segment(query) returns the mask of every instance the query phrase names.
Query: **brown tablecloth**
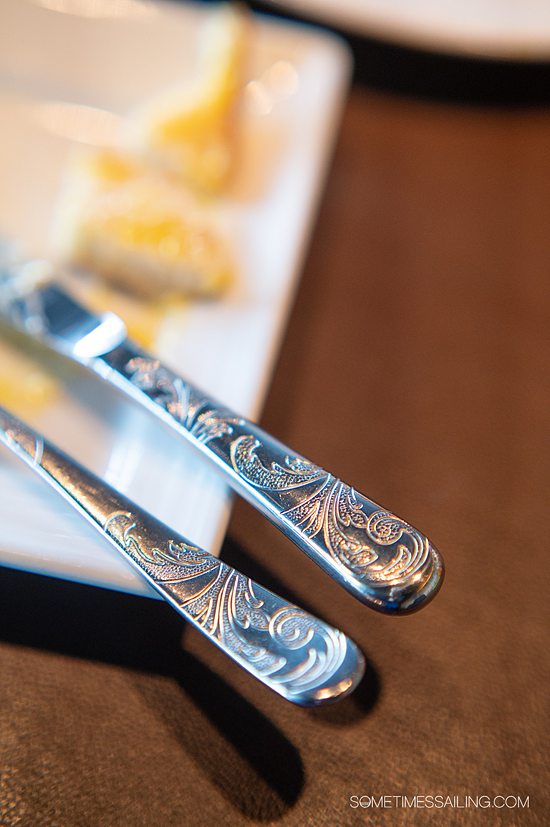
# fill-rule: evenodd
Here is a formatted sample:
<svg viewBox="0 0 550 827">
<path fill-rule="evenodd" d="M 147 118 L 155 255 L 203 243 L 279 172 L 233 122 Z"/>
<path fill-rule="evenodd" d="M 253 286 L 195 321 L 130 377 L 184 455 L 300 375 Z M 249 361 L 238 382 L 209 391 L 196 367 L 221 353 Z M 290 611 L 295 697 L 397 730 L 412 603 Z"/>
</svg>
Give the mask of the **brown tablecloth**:
<svg viewBox="0 0 550 827">
<path fill-rule="evenodd" d="M 502 109 L 429 103 L 355 87 L 350 97 L 311 250 L 263 418 L 264 426 L 295 448 L 426 531 L 445 554 L 448 578 L 437 599 L 417 615 L 401 619 L 375 615 L 342 591 L 249 507 L 238 502 L 222 557 L 348 632 L 366 652 L 370 668 L 355 695 L 332 707 L 307 711 L 290 705 L 253 681 L 160 603 L 6 570 L 0 571 L 0 825 L 26 827 L 70 827 L 275 824 L 280 825 L 548 825 L 547 727 L 548 459 L 544 442 L 544 423 L 550 397 L 547 378 L 550 247 L 550 110 Z M 375 807 L 370 797 L 458 795 L 446 808 Z M 464 809 L 466 796 L 529 796 L 529 808 Z"/>
</svg>

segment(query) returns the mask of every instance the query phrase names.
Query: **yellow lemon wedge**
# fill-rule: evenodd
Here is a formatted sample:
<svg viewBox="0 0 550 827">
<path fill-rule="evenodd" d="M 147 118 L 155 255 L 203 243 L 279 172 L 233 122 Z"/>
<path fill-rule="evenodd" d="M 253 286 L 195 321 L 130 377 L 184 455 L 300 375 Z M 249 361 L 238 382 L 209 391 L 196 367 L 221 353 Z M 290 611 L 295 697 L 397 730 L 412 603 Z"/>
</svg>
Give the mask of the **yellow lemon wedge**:
<svg viewBox="0 0 550 827">
<path fill-rule="evenodd" d="M 222 191 L 230 178 L 237 152 L 238 111 L 243 83 L 248 37 L 248 19 L 242 10 L 228 4 L 221 6 L 208 17 L 202 30 L 199 51 L 198 70 L 193 82 L 169 90 L 139 109 L 130 123 L 129 139 L 134 148 L 143 153 L 158 165 L 183 179 L 187 184 L 200 193 L 215 194 Z"/>
</svg>

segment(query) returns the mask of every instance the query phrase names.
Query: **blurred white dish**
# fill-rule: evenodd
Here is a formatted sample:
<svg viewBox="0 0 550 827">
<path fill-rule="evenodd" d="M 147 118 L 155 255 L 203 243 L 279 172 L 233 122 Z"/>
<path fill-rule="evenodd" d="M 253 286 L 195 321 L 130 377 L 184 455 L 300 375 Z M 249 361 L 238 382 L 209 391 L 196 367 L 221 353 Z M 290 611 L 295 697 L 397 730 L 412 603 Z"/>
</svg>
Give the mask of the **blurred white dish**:
<svg viewBox="0 0 550 827">
<path fill-rule="evenodd" d="M 259 415 L 295 288 L 349 76 L 349 54 L 338 39 L 302 27 L 259 21 L 253 40 L 253 57 L 247 89 L 246 152 L 234 191 L 220 208 L 233 237 L 240 274 L 240 282 L 222 302 L 192 305 L 162 332 L 157 349 L 160 357 L 221 400 L 250 417 Z M 205 8 L 128 0 L 6 0 L 0 6 L 0 114 L 3 126 L 0 138 L 0 233 L 20 238 L 33 253 L 47 253 L 51 208 L 68 151 L 75 143 L 106 144 L 113 140 L 120 121 L 131 107 L 192 70 L 197 31 Z M 62 389 L 52 402 L 26 418 L 68 452 L 181 533 L 214 553 L 219 551 L 230 512 L 230 496 L 226 488 L 184 443 L 163 430 L 145 414 L 86 375 L 54 361 L 53 368 L 64 376 Z M 2 451 L 0 458 L 0 562 L 11 566 L 143 594 L 153 593 L 89 526 L 29 472 Z M 16 358 L 13 344 L 0 341 L 0 360 Z"/>
<path fill-rule="evenodd" d="M 269 0 L 273 5 L 285 7 L 301 15 L 314 17 L 364 35 L 376 36 L 403 44 L 426 49 L 483 57 L 520 60 L 550 60 L 550 3 L 546 0 L 314 0 Z"/>
</svg>

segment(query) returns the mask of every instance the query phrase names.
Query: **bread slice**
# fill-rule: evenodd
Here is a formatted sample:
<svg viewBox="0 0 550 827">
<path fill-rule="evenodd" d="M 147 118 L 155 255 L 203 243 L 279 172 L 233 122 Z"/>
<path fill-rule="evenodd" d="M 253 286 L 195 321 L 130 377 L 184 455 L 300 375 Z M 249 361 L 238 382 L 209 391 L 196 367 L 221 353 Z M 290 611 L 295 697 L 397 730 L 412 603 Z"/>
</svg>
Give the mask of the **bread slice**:
<svg viewBox="0 0 550 827">
<path fill-rule="evenodd" d="M 94 272 L 106 280 L 142 296 L 155 298 L 168 294 L 188 296 L 212 296 L 223 290 L 232 281 L 233 269 L 230 254 L 211 213 L 180 185 L 144 165 L 129 154 L 113 150 L 92 150 L 74 157 L 67 170 L 65 182 L 55 218 L 53 238 L 55 251 L 61 259 Z"/>
</svg>

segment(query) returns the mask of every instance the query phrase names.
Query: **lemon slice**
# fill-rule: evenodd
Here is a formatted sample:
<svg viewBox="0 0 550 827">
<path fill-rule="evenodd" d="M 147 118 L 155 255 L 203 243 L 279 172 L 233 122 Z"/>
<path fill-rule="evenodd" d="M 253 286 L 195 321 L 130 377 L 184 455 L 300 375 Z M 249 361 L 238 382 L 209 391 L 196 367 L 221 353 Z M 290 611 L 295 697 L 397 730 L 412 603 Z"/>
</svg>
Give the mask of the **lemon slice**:
<svg viewBox="0 0 550 827">
<path fill-rule="evenodd" d="M 194 82 L 171 89 L 142 107 L 130 121 L 129 138 L 133 148 L 146 155 L 155 163 L 179 176 L 189 185 L 201 193 L 214 194 L 221 192 L 229 180 L 237 154 L 238 109 L 242 91 L 247 40 L 248 19 L 242 11 L 229 5 L 223 5 L 210 15 L 204 25 L 201 35 L 198 69 Z"/>
</svg>

